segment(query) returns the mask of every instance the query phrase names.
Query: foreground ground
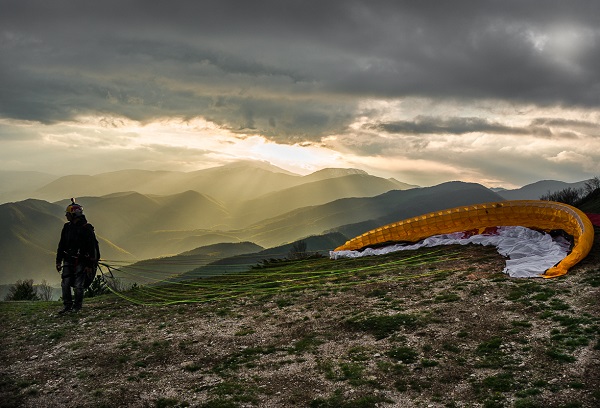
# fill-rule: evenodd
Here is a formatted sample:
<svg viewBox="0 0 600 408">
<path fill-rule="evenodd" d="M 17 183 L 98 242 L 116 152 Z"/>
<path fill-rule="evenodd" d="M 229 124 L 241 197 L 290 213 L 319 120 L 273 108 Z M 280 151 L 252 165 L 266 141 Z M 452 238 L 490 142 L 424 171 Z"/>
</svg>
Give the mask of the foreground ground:
<svg viewBox="0 0 600 408">
<path fill-rule="evenodd" d="M 556 279 L 509 279 L 501 273 L 504 261 L 493 249 L 480 247 L 446 248 L 447 259 L 437 263 L 408 264 L 401 261 L 407 254 L 396 254 L 377 259 L 378 265 L 355 269 L 353 274 L 335 277 L 336 268 L 354 268 L 366 260 L 333 261 L 325 259 L 306 264 L 306 268 L 329 268 L 332 275 L 315 284 L 259 290 L 229 298 L 222 296 L 210 301 L 199 296 L 194 303 L 160 306 L 141 306 L 111 295 L 87 300 L 83 313 L 57 318 L 58 302 L 0 303 L 0 405 L 8 407 L 186 407 L 563 407 L 600 407 L 600 256 L 597 242 L 591 255 L 567 275 Z"/>
</svg>

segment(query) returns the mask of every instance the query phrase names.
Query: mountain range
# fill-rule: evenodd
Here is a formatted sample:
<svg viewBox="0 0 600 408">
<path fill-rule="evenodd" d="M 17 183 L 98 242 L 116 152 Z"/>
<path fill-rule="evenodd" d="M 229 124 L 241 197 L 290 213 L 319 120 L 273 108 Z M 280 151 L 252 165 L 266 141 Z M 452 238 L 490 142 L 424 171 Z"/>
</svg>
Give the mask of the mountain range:
<svg viewBox="0 0 600 408">
<path fill-rule="evenodd" d="M 569 183 L 553 180 L 543 180 L 512 190 L 505 190 L 497 191 L 499 195 L 508 200 L 538 199 L 541 197 L 550 193 L 570 188 L 575 189 L 579 189 L 583 188 L 587 180 L 573 183 Z"/>
<path fill-rule="evenodd" d="M 309 251 L 326 253 L 350 238 L 378 226 L 423 213 L 461 205 L 504 200 L 511 190 L 496 192 L 476 183 L 452 182 L 424 188 L 370 175 L 359 169 L 326 169 L 302 177 L 262 162 L 240 162 L 234 164 L 188 173 L 181 172 L 132 170 L 106 173 L 93 176 L 78 175 L 55 177 L 39 173 L 0 172 L 0 198 L 26 194 L 26 199 L 0 204 L 0 227 L 3 233 L 0 239 L 0 284 L 8 284 L 20 279 L 46 280 L 53 285 L 61 279 L 54 269 L 54 259 L 65 208 L 73 195 L 83 207 L 89 222 L 95 226 L 104 260 L 120 265 L 128 265 L 169 273 L 205 273 L 220 262 L 239 264 L 240 257 L 246 256 L 246 262 L 255 263 L 265 258 L 285 256 L 291 245 L 299 239 L 309 243 Z M 536 194 L 539 189 L 539 185 L 518 189 L 521 196 Z M 554 185 L 564 188 L 560 181 Z M 543 188 L 551 188 L 547 181 Z"/>
</svg>

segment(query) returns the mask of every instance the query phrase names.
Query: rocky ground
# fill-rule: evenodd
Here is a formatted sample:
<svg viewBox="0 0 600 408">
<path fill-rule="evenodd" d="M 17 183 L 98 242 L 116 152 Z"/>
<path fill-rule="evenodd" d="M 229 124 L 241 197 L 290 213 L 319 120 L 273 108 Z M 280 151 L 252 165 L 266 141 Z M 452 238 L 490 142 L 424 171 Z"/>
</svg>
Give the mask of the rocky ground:
<svg viewBox="0 0 600 408">
<path fill-rule="evenodd" d="M 591 255 L 564 277 L 553 279 L 510 279 L 501 273 L 504 261 L 491 247 L 444 248 L 448 256 L 442 263 L 409 265 L 394 262 L 407 254 L 393 254 L 377 260 L 382 266 L 357 270 L 351 278 L 324 280 L 322 284 L 214 300 L 163 306 L 142 306 L 112 295 L 89 299 L 80 314 L 57 317 L 58 302 L 3 302 L 0 306 L 0 406 L 7 407 L 496 407 L 600 407 L 600 246 L 597 241 Z M 336 261 L 324 259 L 320 267 L 337 268 Z"/>
</svg>

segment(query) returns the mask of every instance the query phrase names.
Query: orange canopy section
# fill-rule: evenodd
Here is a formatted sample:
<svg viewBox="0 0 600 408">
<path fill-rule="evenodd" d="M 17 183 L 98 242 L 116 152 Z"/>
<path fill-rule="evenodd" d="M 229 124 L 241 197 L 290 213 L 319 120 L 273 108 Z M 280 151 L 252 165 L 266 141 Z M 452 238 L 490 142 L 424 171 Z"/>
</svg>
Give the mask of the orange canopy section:
<svg viewBox="0 0 600 408">
<path fill-rule="evenodd" d="M 556 265 L 545 272 L 542 276 L 548 278 L 566 274 L 569 269 L 587 256 L 591 249 L 594 238 L 594 231 L 592 223 L 586 215 L 576 208 L 562 203 L 536 200 L 515 200 L 458 207 L 429 213 L 383 226 L 367 232 L 348 241 L 334 251 L 357 250 L 382 243 L 400 241 L 416 242 L 433 235 L 444 234 L 462 231 L 474 230 L 481 234 L 486 228 L 500 226 L 521 226 L 544 231 L 563 230 L 574 238 L 574 245 L 569 255 Z"/>
</svg>

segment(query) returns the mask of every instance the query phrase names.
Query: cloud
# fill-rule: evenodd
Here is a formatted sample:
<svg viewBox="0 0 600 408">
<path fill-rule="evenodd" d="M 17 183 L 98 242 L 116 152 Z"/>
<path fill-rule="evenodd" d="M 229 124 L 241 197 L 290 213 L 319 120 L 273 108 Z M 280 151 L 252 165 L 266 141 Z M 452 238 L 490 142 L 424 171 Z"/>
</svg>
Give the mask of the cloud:
<svg viewBox="0 0 600 408">
<path fill-rule="evenodd" d="M 593 2 L 549 2 L 540 9 L 536 3 L 511 1 L 501 7 L 495 2 L 456 1 L 451 4 L 378 1 L 369 2 L 349 1 L 283 3 L 275 1 L 259 1 L 248 4 L 230 1 L 176 1 L 167 5 L 110 1 L 94 3 L 35 2 L 35 7 L 10 0 L 0 18 L 2 64 L 0 113 L 6 117 L 51 122 L 69 119 L 81 114 L 97 113 L 123 115 L 140 121 L 168 115 L 213 117 L 229 129 L 250 129 L 275 138 L 279 131 L 287 137 L 312 139 L 345 130 L 356 98 L 421 96 L 464 99 L 493 98 L 540 104 L 564 103 L 591 106 L 600 105 L 600 75 L 599 62 L 600 32 L 590 15 L 600 14 L 600 6 Z M 216 110 L 213 100 L 226 97 L 229 110 Z M 576 71 L 569 71 L 555 60 L 567 60 Z M 562 19 L 572 22 L 560 30 L 555 27 Z M 578 53 L 566 52 L 577 45 Z M 274 131 L 272 124 L 283 127 Z"/>
<path fill-rule="evenodd" d="M 446 118 L 426 116 L 418 116 L 412 120 L 378 123 L 364 125 L 369 129 L 392 134 L 417 135 L 425 136 L 434 134 L 447 135 L 462 135 L 472 133 L 494 134 L 501 135 L 530 135 L 542 138 L 571 139 L 576 139 L 582 136 L 600 135 L 598 131 L 598 124 L 591 122 L 542 118 L 534 119 L 530 124 L 523 126 L 510 126 L 479 117 L 454 117 Z"/>
<path fill-rule="evenodd" d="M 498 134 L 521 134 L 528 133 L 523 129 L 515 128 L 495 123 L 485 118 L 471 117 L 460 117 L 444 118 L 424 116 L 419 116 L 411 121 L 401 121 L 385 123 L 381 123 L 371 127 L 375 129 L 389 133 L 418 134 L 450 134 L 459 135 L 468 133 L 479 132 Z"/>
<path fill-rule="evenodd" d="M 162 157 L 156 148 L 145 150 L 133 140 L 142 133 L 120 131 L 132 120 L 146 132 L 155 123 L 172 120 L 211 122 L 213 133 L 226 132 L 229 136 L 218 143 L 238 146 L 232 135 L 242 140 L 257 137 L 283 145 L 333 149 L 358 161 L 373 157 L 383 169 L 386 156 L 416 164 L 437 160 L 440 167 L 425 166 L 435 171 L 446 166 L 494 181 L 503 171 L 507 178 L 523 180 L 516 170 L 533 177 L 567 166 L 567 160 L 548 160 L 563 151 L 586 155 L 593 162 L 598 156 L 584 151 L 597 149 L 599 116 L 593 114 L 600 106 L 600 30 L 597 23 L 600 3 L 589 0 L 559 1 L 455 1 L 449 2 L 373 0 L 292 1 L 262 0 L 247 2 L 224 0 L 154 2 L 109 0 L 94 2 L 3 0 L 0 25 L 0 141 L 34 140 L 46 136 L 94 145 L 99 156 L 119 146 Z M 116 131 L 103 142 L 86 133 L 87 140 L 64 124 L 79 124 L 87 117 L 98 132 Z M 541 170 L 529 169 L 521 161 L 513 167 L 495 163 L 501 150 L 502 160 L 526 160 Z M 24 131 L 24 122 L 45 124 L 46 130 Z M 193 150 L 207 134 L 187 135 Z M 524 150 L 547 143 L 548 149 L 522 156 Z M 191 154 L 199 160 L 217 160 L 208 153 Z M 569 175 L 581 175 L 574 162 L 569 162 Z M 216 146 L 205 149 L 217 153 Z"/>
</svg>

